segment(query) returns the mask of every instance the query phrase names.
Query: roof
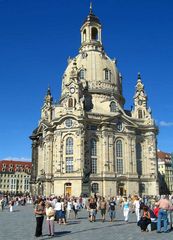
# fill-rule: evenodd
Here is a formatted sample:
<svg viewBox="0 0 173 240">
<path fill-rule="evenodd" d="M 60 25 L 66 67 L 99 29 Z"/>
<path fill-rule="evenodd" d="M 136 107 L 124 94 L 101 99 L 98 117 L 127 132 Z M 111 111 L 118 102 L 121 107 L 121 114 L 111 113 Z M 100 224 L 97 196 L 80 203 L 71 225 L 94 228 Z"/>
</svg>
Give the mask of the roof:
<svg viewBox="0 0 173 240">
<path fill-rule="evenodd" d="M 96 23 L 101 24 L 99 18 L 96 16 L 95 16 L 91 11 L 85 20 L 84 23 L 87 22 L 92 22 Z"/>
<path fill-rule="evenodd" d="M 164 152 L 160 151 L 157 151 L 157 157 L 161 159 L 171 159 L 171 154 L 169 153 Z"/>
<path fill-rule="evenodd" d="M 11 172 L 22 171 L 20 172 L 24 171 L 26 172 L 28 171 L 29 173 L 32 167 L 32 162 L 21 161 L 5 160 L 0 160 L 0 172 Z"/>
</svg>

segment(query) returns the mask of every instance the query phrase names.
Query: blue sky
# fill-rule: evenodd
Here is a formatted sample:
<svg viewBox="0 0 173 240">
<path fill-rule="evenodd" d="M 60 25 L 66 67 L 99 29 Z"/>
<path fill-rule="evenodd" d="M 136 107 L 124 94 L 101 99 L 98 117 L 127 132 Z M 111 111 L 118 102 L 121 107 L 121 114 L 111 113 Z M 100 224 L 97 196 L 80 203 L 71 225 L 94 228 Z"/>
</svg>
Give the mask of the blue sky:
<svg viewBox="0 0 173 240">
<path fill-rule="evenodd" d="M 37 124 L 40 117 L 40 111 L 48 85 L 50 85 L 54 100 L 58 100 L 60 96 L 61 86 L 61 78 L 67 65 L 67 60 L 68 56 L 74 57 L 78 52 L 80 45 L 80 28 L 89 11 L 89 0 L 77 0 L 73 1 L 65 0 L 0 0 L 0 106 L 1 110 L 0 119 L 0 159 L 31 159 L 31 144 L 29 137 Z M 93 11 L 100 18 L 103 28 L 102 37 L 105 50 L 110 57 L 118 59 L 118 67 L 123 76 L 123 93 L 126 100 L 125 108 L 128 109 L 133 105 L 133 98 L 137 76 L 137 73 L 140 71 L 148 98 L 148 104 L 151 108 L 155 119 L 159 127 L 158 144 L 158 148 L 167 152 L 173 152 L 172 140 L 173 134 L 173 79 L 172 75 L 173 67 L 173 16 L 172 12 L 173 6 L 173 1 L 169 0 L 109 0 L 105 1 L 101 0 L 93 0 Z"/>
</svg>

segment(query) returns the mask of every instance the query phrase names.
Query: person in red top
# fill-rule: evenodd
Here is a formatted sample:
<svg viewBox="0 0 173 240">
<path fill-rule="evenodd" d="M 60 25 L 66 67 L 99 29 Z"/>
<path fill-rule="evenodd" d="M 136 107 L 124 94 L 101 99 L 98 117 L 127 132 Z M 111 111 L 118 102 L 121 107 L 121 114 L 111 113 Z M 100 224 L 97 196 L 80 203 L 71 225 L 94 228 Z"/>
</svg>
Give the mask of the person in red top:
<svg viewBox="0 0 173 240">
<path fill-rule="evenodd" d="M 154 214 L 158 219 L 159 207 L 158 206 L 154 206 L 156 207 L 153 209 Z"/>
</svg>

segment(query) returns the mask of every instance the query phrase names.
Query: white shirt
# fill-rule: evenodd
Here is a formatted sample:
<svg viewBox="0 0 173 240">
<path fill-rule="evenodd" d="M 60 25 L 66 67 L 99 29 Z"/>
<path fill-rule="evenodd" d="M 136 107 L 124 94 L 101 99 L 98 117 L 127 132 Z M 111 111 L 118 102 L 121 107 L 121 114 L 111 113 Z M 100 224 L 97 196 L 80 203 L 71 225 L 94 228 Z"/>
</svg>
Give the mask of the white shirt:
<svg viewBox="0 0 173 240">
<path fill-rule="evenodd" d="M 137 210 L 138 209 L 140 208 L 140 204 L 139 200 L 135 200 L 133 204 Z"/>
<path fill-rule="evenodd" d="M 61 202 L 57 202 L 55 205 L 55 210 L 58 211 L 62 209 L 62 205 Z"/>
</svg>

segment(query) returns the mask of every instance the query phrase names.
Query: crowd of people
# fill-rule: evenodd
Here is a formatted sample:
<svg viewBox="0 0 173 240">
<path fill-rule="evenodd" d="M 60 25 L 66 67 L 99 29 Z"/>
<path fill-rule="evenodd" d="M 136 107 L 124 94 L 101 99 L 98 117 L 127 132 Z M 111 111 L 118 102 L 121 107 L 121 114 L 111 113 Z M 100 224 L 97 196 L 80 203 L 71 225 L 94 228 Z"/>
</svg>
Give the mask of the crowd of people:
<svg viewBox="0 0 173 240">
<path fill-rule="evenodd" d="M 30 203 L 31 205 L 32 201 L 32 197 L 30 196 L 13 196 L 6 194 L 8 195 L 2 195 L 1 193 L 0 198 L 0 211 L 3 211 L 5 207 L 9 207 L 10 212 L 13 212 L 14 208 L 14 206 L 18 206 L 19 205 L 24 206 L 27 204 L 25 203 Z"/>
<path fill-rule="evenodd" d="M 81 209 L 85 209 L 88 213 L 88 221 L 94 223 L 97 219 L 97 214 L 100 210 L 101 217 L 101 221 L 105 223 L 106 217 L 107 212 L 110 223 L 114 221 L 116 217 L 116 210 L 121 208 L 124 218 L 124 222 L 128 224 L 129 218 L 129 213 L 133 213 L 136 214 L 136 220 L 137 224 L 143 232 L 148 232 L 149 230 L 148 226 L 153 222 L 157 228 L 157 232 L 160 233 L 161 231 L 162 221 L 164 228 L 164 233 L 169 232 L 172 227 L 172 221 L 168 231 L 168 211 L 172 211 L 173 197 L 168 198 L 167 196 L 157 197 L 149 197 L 145 196 L 141 198 L 136 195 L 135 196 L 123 197 L 119 196 L 106 198 L 95 195 L 88 198 L 77 197 L 79 198 L 59 197 L 54 196 L 47 198 L 38 198 L 35 202 L 36 229 L 35 237 L 38 237 L 42 235 L 42 227 L 44 216 L 46 216 L 48 235 L 54 236 L 54 223 L 56 222 L 59 224 L 67 224 L 68 220 L 72 218 L 77 218 L 78 213 Z"/>
<path fill-rule="evenodd" d="M 124 222 L 128 224 L 129 218 L 129 214 L 132 213 L 136 215 L 136 220 L 137 226 L 139 226 L 142 232 L 148 232 L 151 228 L 151 224 L 155 225 L 157 232 L 160 233 L 163 226 L 163 233 L 168 233 L 172 227 L 172 218 L 171 213 L 173 210 L 173 196 L 143 196 L 141 199 L 138 195 L 130 196 L 120 196 L 104 198 L 95 194 L 89 198 L 83 197 L 75 197 L 53 196 L 47 197 L 40 196 L 36 197 L 24 196 L 14 196 L 16 197 L 2 196 L 0 198 L 0 210 L 3 211 L 4 207 L 8 207 L 10 212 L 14 212 L 13 211 L 14 206 L 19 205 L 25 206 L 26 203 L 34 205 L 34 212 L 36 220 L 36 227 L 35 236 L 39 238 L 42 234 L 42 230 L 44 218 L 46 218 L 47 232 L 49 236 L 54 236 L 54 224 L 67 224 L 70 219 L 74 219 L 78 218 L 79 211 L 83 209 L 88 212 L 88 221 L 92 223 L 97 221 L 98 216 L 98 212 L 100 211 L 102 224 L 106 219 L 111 222 L 115 221 L 116 217 L 116 211 L 119 210 L 121 211 L 124 217 Z M 169 223 L 169 230 L 168 227 L 168 221 Z"/>
</svg>

